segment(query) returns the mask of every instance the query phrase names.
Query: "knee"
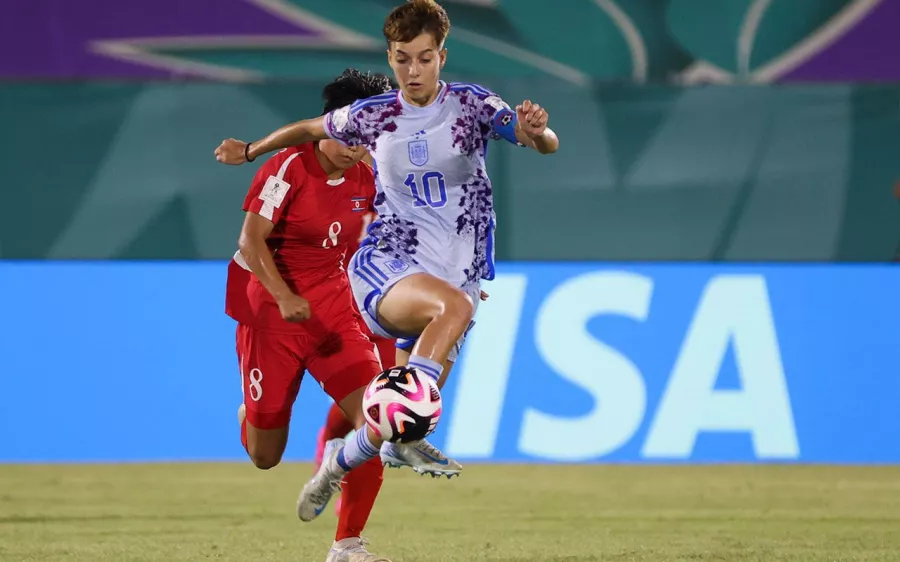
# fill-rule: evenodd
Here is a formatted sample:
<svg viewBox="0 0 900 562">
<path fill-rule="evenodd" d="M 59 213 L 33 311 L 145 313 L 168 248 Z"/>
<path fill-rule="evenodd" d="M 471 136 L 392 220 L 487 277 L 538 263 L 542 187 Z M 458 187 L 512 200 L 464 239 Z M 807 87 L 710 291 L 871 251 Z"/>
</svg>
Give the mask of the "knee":
<svg viewBox="0 0 900 562">
<path fill-rule="evenodd" d="M 250 449 L 249 454 L 251 460 L 256 467 L 262 470 L 267 470 L 277 466 L 280 462 L 282 455 L 281 451 Z"/>
<path fill-rule="evenodd" d="M 463 330 L 466 328 L 474 315 L 475 309 L 474 304 L 469 296 L 461 290 L 457 289 L 445 295 L 443 305 L 442 316 L 448 318 L 461 325 Z"/>
</svg>

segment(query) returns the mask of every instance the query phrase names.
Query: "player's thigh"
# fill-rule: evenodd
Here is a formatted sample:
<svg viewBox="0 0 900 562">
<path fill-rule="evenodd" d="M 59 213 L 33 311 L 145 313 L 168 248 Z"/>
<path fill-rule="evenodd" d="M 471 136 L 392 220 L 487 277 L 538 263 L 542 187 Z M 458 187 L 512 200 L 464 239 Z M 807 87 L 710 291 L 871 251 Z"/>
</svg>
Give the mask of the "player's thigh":
<svg viewBox="0 0 900 562">
<path fill-rule="evenodd" d="M 292 407 L 298 393 L 304 368 L 299 352 L 302 342 L 298 336 L 259 331 L 240 324 L 237 329 L 237 345 L 247 426 L 248 448 L 253 456 L 254 451 L 258 451 L 260 456 L 280 456 L 286 443 Z"/>
<path fill-rule="evenodd" d="M 362 393 L 371 381 L 382 372 L 382 367 L 377 357 L 374 345 L 354 322 L 352 327 L 340 332 L 340 345 L 335 348 L 332 353 L 309 355 L 307 369 L 311 376 L 321 385 L 323 389 L 342 409 L 350 422 L 358 429 L 365 423 L 362 413 Z"/>
<path fill-rule="evenodd" d="M 348 275 L 355 302 L 369 329 L 378 336 L 391 338 L 417 336 L 437 316 L 457 317 L 460 323 L 468 322 L 475 310 L 472 296 L 441 279 L 424 271 L 419 265 L 390 256 L 371 246 L 361 248 L 352 258 L 348 267 Z"/>
<path fill-rule="evenodd" d="M 399 280 L 382 295 L 377 304 L 377 320 L 383 327 L 399 335 L 417 335 L 435 318 L 441 316 L 449 316 L 458 317 L 461 323 L 471 321 L 475 308 L 472 299 L 464 291 L 437 277 L 427 273 L 416 273 Z"/>
</svg>

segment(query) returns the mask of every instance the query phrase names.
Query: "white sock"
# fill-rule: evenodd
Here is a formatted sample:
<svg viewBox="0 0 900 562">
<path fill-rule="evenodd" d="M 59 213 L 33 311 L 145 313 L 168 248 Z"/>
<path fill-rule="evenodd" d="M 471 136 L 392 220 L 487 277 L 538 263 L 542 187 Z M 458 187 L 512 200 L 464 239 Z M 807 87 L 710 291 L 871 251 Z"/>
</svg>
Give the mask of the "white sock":
<svg viewBox="0 0 900 562">
<path fill-rule="evenodd" d="M 416 368 L 437 382 L 442 374 L 443 369 L 442 365 L 430 359 L 416 355 L 411 355 L 407 363 L 407 367 Z"/>
<path fill-rule="evenodd" d="M 364 428 L 357 432 L 352 440 L 345 442 L 345 444 L 335 457 L 336 468 L 335 472 L 344 473 L 378 455 L 379 451 L 371 442 L 368 436 L 368 432 Z"/>
<path fill-rule="evenodd" d="M 360 542 L 360 537 L 349 537 L 339 541 L 335 541 L 332 548 L 340 550 L 353 547 L 358 546 Z"/>
</svg>

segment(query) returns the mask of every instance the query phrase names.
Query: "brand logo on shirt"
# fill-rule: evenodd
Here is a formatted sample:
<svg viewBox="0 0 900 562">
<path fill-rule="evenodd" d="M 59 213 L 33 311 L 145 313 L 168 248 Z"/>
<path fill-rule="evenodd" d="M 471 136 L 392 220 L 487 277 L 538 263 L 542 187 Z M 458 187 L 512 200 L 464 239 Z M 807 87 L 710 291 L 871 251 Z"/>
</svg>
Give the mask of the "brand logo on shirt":
<svg viewBox="0 0 900 562">
<path fill-rule="evenodd" d="M 422 166 L 426 164 L 429 158 L 427 140 L 413 140 L 408 143 L 408 150 L 410 162 L 417 166 Z"/>
<path fill-rule="evenodd" d="M 367 210 L 365 203 L 367 199 L 366 197 L 351 197 L 352 211 L 355 212 L 363 212 Z"/>
</svg>

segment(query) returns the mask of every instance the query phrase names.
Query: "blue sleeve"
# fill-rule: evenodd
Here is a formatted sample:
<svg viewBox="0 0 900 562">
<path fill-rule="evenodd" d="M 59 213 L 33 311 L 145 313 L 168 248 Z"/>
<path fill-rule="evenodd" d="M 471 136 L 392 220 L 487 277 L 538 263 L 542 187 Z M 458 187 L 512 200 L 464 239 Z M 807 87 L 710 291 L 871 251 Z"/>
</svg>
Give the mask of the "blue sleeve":
<svg viewBox="0 0 900 562">
<path fill-rule="evenodd" d="M 515 132 L 517 124 L 517 116 L 515 112 L 509 108 L 505 108 L 496 112 L 492 120 L 492 129 L 494 134 L 494 138 L 502 138 L 513 144 L 519 144 Z"/>
<path fill-rule="evenodd" d="M 492 95 L 484 99 L 484 103 L 493 110 L 490 123 L 491 127 L 491 137 L 494 139 L 503 139 L 513 144 L 520 144 L 517 139 L 515 132 L 517 124 L 517 116 L 515 111 L 498 96 Z"/>
</svg>

